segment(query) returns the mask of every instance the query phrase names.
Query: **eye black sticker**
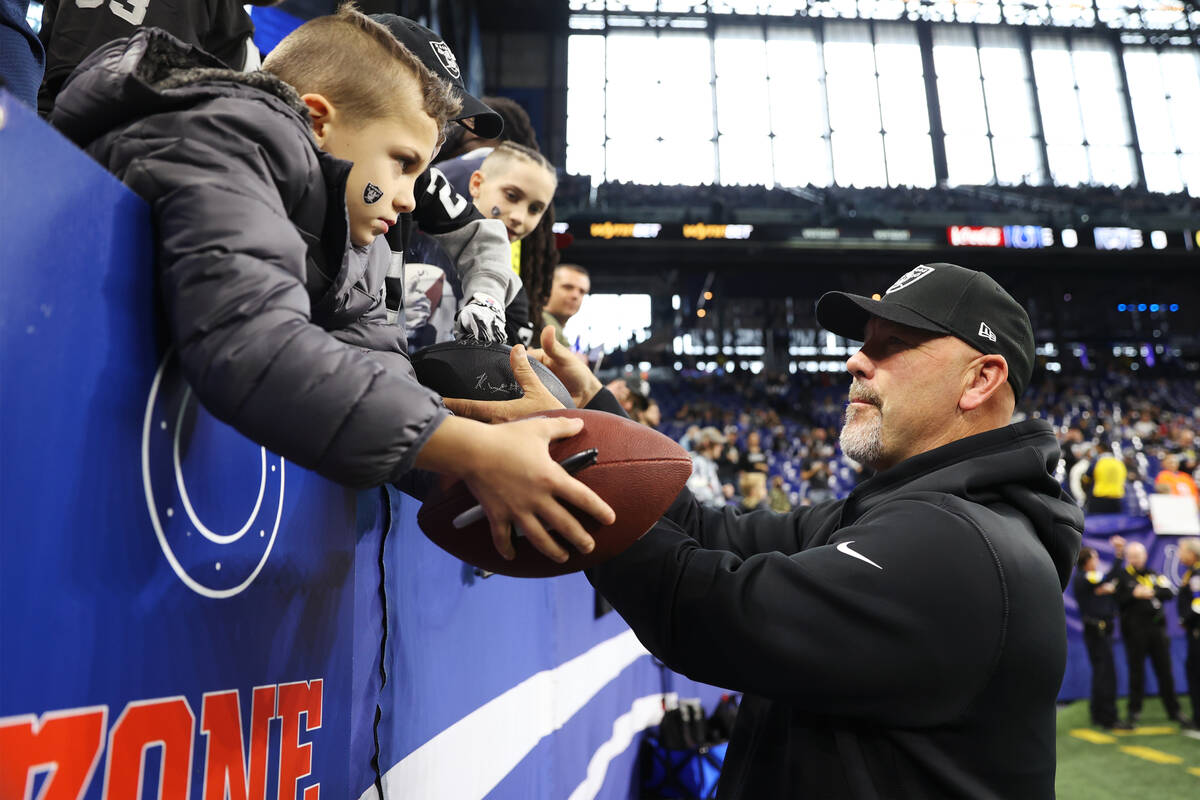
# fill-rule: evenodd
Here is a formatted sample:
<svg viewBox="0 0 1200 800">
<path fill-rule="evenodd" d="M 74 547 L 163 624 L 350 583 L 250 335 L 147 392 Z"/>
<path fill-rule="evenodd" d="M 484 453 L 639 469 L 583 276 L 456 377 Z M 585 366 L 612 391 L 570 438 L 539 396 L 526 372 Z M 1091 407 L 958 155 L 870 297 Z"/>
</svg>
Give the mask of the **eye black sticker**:
<svg viewBox="0 0 1200 800">
<path fill-rule="evenodd" d="M 501 214 L 501 210 L 498 206 L 494 206 L 491 211 L 492 217 L 499 217 Z"/>
<path fill-rule="evenodd" d="M 382 191 L 379 187 L 368 181 L 363 193 L 363 199 L 366 204 L 373 204 L 381 199 L 383 195 Z"/>
</svg>

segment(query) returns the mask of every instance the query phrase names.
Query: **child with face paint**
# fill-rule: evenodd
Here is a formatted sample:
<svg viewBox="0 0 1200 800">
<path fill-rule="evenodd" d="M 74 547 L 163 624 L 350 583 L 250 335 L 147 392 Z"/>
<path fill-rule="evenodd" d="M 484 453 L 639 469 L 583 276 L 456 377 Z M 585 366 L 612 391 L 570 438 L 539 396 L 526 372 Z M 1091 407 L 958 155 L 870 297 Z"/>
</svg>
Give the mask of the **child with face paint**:
<svg viewBox="0 0 1200 800">
<path fill-rule="evenodd" d="M 582 421 L 544 418 L 493 426 L 450 415 L 440 397 L 418 384 L 406 353 L 404 329 L 387 321 L 383 290 L 391 253 L 381 237 L 415 206 L 414 185 L 434 154 L 444 125 L 461 107 L 449 89 L 383 27 L 345 5 L 334 15 L 312 19 L 281 40 L 257 73 L 239 73 L 154 27 L 101 47 L 82 63 L 56 101 L 50 122 L 147 201 L 154 214 L 159 285 L 168 326 L 184 375 L 209 412 L 251 439 L 295 463 L 350 487 L 365 488 L 399 480 L 415 467 L 463 479 L 487 512 L 498 551 L 511 557 L 511 524 L 519 523 L 532 545 L 561 562 L 568 554 L 547 528 L 586 553 L 595 543 L 566 507 L 567 503 L 611 524 L 612 510 L 549 457 L 547 442 L 578 433 Z"/>
<path fill-rule="evenodd" d="M 477 209 L 490 218 L 503 222 L 512 253 L 513 270 L 519 270 L 521 262 L 521 241 L 534 231 L 552 202 L 557 183 L 554 167 L 536 150 L 507 140 L 496 147 L 470 176 L 468 188 Z M 511 318 L 509 327 L 518 329 L 521 336 L 532 336 L 535 327 L 529 324 L 529 300 L 521 292 L 507 310 Z"/>
<path fill-rule="evenodd" d="M 487 216 L 503 221 L 510 244 L 514 244 L 529 235 L 537 225 L 552 201 L 557 184 L 555 169 L 539 152 L 512 142 L 503 142 L 492 151 L 471 176 L 469 186 L 471 196 L 477 208 Z"/>
</svg>

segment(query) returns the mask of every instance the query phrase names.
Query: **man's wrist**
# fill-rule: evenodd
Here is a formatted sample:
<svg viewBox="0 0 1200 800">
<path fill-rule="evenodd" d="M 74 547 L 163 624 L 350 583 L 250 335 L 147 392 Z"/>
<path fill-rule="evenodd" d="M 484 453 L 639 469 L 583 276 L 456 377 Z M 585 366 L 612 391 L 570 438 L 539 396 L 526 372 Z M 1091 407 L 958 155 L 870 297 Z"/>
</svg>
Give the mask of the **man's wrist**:
<svg viewBox="0 0 1200 800">
<path fill-rule="evenodd" d="M 586 407 L 604 387 L 594 375 L 589 373 L 589 378 L 581 391 L 581 396 L 582 402 L 578 404 L 581 407 Z"/>
</svg>

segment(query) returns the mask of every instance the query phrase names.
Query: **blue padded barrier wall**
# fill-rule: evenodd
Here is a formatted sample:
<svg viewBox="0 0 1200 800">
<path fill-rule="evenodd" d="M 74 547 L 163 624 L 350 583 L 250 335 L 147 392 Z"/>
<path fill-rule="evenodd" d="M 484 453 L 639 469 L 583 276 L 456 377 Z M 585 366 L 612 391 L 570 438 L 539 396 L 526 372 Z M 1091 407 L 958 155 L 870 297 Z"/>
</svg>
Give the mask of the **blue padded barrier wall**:
<svg viewBox="0 0 1200 800">
<path fill-rule="evenodd" d="M 50 774 L 52 796 L 134 797 L 139 785 L 160 786 L 161 797 L 202 797 L 206 771 L 246 782 L 242 759 L 270 797 L 296 797 L 320 783 L 335 798 L 348 783 L 355 538 L 353 494 L 260 449 L 207 414 L 195 401 L 165 344 L 156 299 L 149 211 L 144 203 L 10 96 L 0 92 L 3 278 L 0 282 L 0 666 L 0 797 L 38 796 Z"/>
<path fill-rule="evenodd" d="M 258 447 L 208 415 L 191 394 L 166 343 L 155 294 L 150 217 L 144 204 L 9 95 L 0 90 L 0 581 L 0 797 L 224 798 L 226 781 L 247 798 L 390 798 L 551 800 L 630 797 L 635 744 L 642 729 L 658 720 L 663 692 L 702 697 L 710 709 L 719 692 L 658 669 L 615 613 L 593 619 L 593 591 L 580 574 L 543 582 L 476 576 L 427 541 L 415 525 L 416 502 L 392 491 L 350 493 Z"/>
</svg>

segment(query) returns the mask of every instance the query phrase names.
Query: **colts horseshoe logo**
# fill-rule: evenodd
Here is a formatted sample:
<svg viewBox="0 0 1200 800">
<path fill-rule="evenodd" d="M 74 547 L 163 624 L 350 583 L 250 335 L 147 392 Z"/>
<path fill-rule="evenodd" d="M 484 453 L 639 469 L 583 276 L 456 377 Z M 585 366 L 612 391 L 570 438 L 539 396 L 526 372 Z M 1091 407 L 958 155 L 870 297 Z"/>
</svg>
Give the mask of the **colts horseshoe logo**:
<svg viewBox="0 0 1200 800">
<path fill-rule="evenodd" d="M 174 572 L 187 587 L 201 596 L 218 599 L 235 596 L 250 586 L 265 566 L 278 533 L 284 502 L 285 462 L 214 418 L 198 403 L 183 376 L 173 349 L 168 350 L 156 372 L 145 408 L 141 448 L 143 484 L 149 517 L 160 547 Z"/>
</svg>

